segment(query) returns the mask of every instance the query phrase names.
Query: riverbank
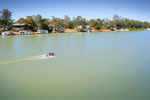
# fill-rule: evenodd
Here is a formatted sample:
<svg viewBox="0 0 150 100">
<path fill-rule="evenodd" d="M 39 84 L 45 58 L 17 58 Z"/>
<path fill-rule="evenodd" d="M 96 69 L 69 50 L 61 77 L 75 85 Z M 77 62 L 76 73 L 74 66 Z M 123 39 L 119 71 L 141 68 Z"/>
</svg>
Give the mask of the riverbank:
<svg viewBox="0 0 150 100">
<path fill-rule="evenodd" d="M 112 29 L 114 30 L 110 29 L 106 29 L 100 30 L 92 29 L 91 32 L 106 32 L 119 31 L 125 31 L 125 30 L 117 29 Z M 76 29 L 65 29 L 64 32 L 61 33 L 75 33 L 79 31 Z M 147 30 L 149 29 L 141 28 L 140 29 L 134 28 L 128 28 L 130 29 L 126 29 L 129 31 L 136 31 Z M 9 31 L 0 31 L 0 36 L 2 32 L 10 32 L 15 34 L 16 35 L 20 35 L 20 32 L 15 32 L 11 30 Z M 32 34 L 38 34 L 38 32 L 32 32 Z M 86 29 L 84 29 L 84 32 L 86 32 Z M 60 32 L 56 32 L 56 34 L 58 33 Z M 42 33 L 41 32 L 41 34 L 42 34 Z"/>
</svg>

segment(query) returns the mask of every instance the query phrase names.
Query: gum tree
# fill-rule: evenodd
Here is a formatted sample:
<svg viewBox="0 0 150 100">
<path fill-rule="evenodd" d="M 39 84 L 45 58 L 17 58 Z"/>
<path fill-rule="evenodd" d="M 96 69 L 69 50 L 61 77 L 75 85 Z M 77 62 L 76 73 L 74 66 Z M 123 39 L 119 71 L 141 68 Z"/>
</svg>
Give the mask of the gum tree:
<svg viewBox="0 0 150 100">
<path fill-rule="evenodd" d="M 116 13 L 113 17 L 114 25 L 116 29 L 118 21 L 120 21 L 121 17 L 122 16 L 118 16 Z"/>
<path fill-rule="evenodd" d="M 12 18 L 11 20 L 12 13 L 13 12 L 11 12 L 7 9 L 2 9 L 4 10 L 0 11 L 0 16 L 1 24 L 4 28 L 8 29 L 13 22 Z"/>
</svg>

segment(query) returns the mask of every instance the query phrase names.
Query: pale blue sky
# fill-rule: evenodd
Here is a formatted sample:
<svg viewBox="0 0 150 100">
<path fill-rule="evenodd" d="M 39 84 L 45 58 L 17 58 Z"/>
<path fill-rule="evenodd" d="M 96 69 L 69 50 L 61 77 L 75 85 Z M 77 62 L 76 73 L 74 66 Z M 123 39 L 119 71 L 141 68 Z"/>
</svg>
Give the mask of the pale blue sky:
<svg viewBox="0 0 150 100">
<path fill-rule="evenodd" d="M 44 18 L 50 18 L 51 20 L 51 16 L 62 18 L 66 15 L 70 16 L 71 18 L 74 17 L 81 16 L 89 20 L 90 19 L 105 18 L 112 19 L 113 15 L 116 14 L 123 17 L 123 18 L 136 19 L 134 20 L 146 21 L 150 22 L 150 12 L 149 14 L 150 6 L 150 0 L 1 0 L 0 3 L 0 11 L 2 11 L 2 9 L 9 9 L 12 13 L 13 11 L 12 18 L 16 20 L 17 20 L 21 17 L 26 18 L 26 16 L 31 15 L 41 14 L 43 17 Z"/>
</svg>

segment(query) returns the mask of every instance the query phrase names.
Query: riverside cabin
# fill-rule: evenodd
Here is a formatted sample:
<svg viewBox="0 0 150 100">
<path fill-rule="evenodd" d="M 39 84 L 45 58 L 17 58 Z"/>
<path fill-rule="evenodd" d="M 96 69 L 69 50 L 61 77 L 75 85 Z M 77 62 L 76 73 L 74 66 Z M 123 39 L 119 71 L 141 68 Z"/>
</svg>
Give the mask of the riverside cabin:
<svg viewBox="0 0 150 100">
<path fill-rule="evenodd" d="M 48 30 L 38 30 L 38 34 L 48 34 Z"/>
<path fill-rule="evenodd" d="M 23 24 L 15 23 L 17 24 L 13 24 L 12 30 L 13 30 L 17 32 L 21 31 L 22 30 L 29 30 L 33 29 L 31 25 L 29 24 L 21 23 Z"/>
</svg>

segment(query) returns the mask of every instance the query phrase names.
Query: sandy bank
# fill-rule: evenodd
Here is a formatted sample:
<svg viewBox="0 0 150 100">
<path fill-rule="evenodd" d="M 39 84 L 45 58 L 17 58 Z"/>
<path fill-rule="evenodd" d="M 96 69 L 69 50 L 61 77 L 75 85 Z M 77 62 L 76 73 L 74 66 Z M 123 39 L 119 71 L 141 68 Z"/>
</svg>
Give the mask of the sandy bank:
<svg viewBox="0 0 150 100">
<path fill-rule="evenodd" d="M 68 33 L 73 33 L 78 31 L 75 29 L 65 29 L 65 31 L 63 32 Z"/>
</svg>

